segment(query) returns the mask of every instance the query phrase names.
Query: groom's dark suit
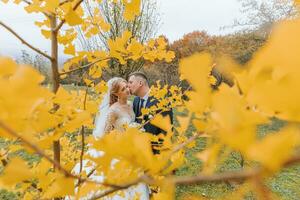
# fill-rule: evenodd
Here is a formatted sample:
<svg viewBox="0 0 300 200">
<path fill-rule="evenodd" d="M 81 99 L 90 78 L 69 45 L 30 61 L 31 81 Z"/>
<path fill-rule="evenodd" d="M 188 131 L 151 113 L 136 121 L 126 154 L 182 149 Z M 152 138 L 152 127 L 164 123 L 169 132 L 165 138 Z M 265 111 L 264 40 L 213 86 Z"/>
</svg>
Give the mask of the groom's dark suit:
<svg viewBox="0 0 300 200">
<path fill-rule="evenodd" d="M 133 103 L 133 108 L 136 118 L 135 116 L 135 121 L 138 123 L 142 123 L 142 119 L 137 118 L 140 117 L 142 115 L 141 110 L 144 106 L 144 108 L 149 108 L 156 105 L 158 102 L 158 100 L 151 96 L 149 96 L 146 103 L 143 101 L 145 100 L 139 97 L 135 97 Z M 161 133 L 165 133 L 165 131 L 164 131 L 158 127 L 151 124 L 151 122 L 150 122 L 144 125 L 144 127 L 145 131 L 154 135 L 158 135 Z M 165 116 L 169 116 L 170 118 L 171 124 L 173 124 L 173 113 L 171 109 L 170 111 L 168 111 L 162 112 L 162 115 Z M 148 121 L 149 119 L 149 117 L 148 116 L 144 116 L 144 121 Z M 152 141 L 152 146 L 156 146 L 160 144 L 153 142 Z M 159 151 L 153 149 L 153 151 L 155 154 L 159 153 Z M 143 106 L 140 105 L 145 105 Z"/>
</svg>

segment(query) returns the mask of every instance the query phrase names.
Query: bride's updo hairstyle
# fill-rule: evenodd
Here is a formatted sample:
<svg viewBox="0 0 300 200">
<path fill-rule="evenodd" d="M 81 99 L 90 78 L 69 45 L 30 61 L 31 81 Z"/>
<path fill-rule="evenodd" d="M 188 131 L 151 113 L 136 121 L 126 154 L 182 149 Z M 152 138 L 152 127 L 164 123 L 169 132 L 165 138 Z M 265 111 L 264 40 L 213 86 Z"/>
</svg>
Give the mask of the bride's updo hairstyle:
<svg viewBox="0 0 300 200">
<path fill-rule="evenodd" d="M 119 77 L 116 77 L 111 84 L 110 90 L 109 92 L 110 96 L 110 100 L 109 104 L 110 106 L 117 102 L 118 101 L 118 97 L 117 94 L 119 91 L 121 83 L 123 82 L 127 83 L 128 82 L 124 79 Z"/>
</svg>

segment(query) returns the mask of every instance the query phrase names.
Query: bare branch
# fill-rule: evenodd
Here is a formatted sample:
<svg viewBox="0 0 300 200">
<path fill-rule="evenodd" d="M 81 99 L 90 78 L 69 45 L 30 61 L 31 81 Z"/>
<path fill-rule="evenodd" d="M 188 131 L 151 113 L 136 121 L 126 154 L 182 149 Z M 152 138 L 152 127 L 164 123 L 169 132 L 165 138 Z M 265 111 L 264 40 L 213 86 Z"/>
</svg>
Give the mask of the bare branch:
<svg viewBox="0 0 300 200">
<path fill-rule="evenodd" d="M 60 1 L 59 6 L 65 5 L 64 4 L 72 1 L 69 0 L 65 0 L 61 2 Z"/>
<path fill-rule="evenodd" d="M 106 58 L 102 58 L 95 61 L 86 65 L 80 67 L 69 71 L 60 73 L 60 76 L 71 73 L 75 71 L 77 71 L 83 69 L 88 68 L 97 63 L 103 61 L 111 59 L 112 58 L 108 57 Z"/>
<path fill-rule="evenodd" d="M 80 180 L 79 178 L 78 183 L 80 182 L 82 169 L 83 169 L 83 158 L 84 154 L 85 142 L 85 131 L 84 126 L 82 126 L 80 131 L 81 137 L 81 147 L 80 162 L 80 170 L 79 168 Z M 88 88 L 87 86 L 85 93 L 85 95 L 83 103 L 83 109 L 86 110 L 86 104 L 88 92 Z"/>
<path fill-rule="evenodd" d="M 178 185 L 189 185 L 198 184 L 206 182 L 211 182 L 230 181 L 239 181 L 258 176 L 266 170 L 265 168 L 259 167 L 261 168 L 256 168 L 251 170 L 235 172 L 228 172 L 219 174 L 211 175 L 204 175 L 206 174 L 196 176 L 188 177 L 178 177 L 173 179 L 173 182 Z M 295 164 L 300 163 L 300 155 L 296 155 L 285 162 L 282 166 L 284 167 L 288 167 Z"/>
<path fill-rule="evenodd" d="M 27 42 L 13 30 L 8 26 L 1 21 L 0 20 L 0 25 L 4 27 L 6 29 L 16 37 L 24 44 L 30 48 L 31 49 L 38 53 L 47 58 L 51 61 L 53 58 L 40 50 L 35 47 L 34 47 L 30 44 Z"/>
<path fill-rule="evenodd" d="M 22 0 L 23 2 L 29 5 L 33 4 L 31 2 L 26 0 Z"/>
<path fill-rule="evenodd" d="M 172 150 L 172 154 L 173 154 L 179 151 L 184 148 L 188 145 L 193 142 L 199 137 L 200 137 L 201 134 L 204 134 L 202 133 L 198 133 L 196 134 L 188 139 L 188 140 L 181 144 L 180 144 L 177 146 Z"/>
<path fill-rule="evenodd" d="M 210 182 L 231 181 L 238 181 L 242 180 L 255 176 L 260 173 L 260 170 L 256 169 L 256 170 L 243 171 L 237 172 L 229 172 L 220 174 L 210 175 L 201 175 L 189 177 L 182 177 L 174 178 L 173 181 L 175 184 L 180 185 L 189 185 L 198 184 L 206 182 Z"/>
<path fill-rule="evenodd" d="M 118 191 L 121 190 L 126 189 L 132 186 L 144 181 L 144 176 L 142 177 L 137 179 L 137 180 L 122 186 L 117 187 L 110 189 L 106 191 L 101 194 L 97 194 L 87 200 L 94 200 L 99 199 L 113 193 Z"/>
</svg>

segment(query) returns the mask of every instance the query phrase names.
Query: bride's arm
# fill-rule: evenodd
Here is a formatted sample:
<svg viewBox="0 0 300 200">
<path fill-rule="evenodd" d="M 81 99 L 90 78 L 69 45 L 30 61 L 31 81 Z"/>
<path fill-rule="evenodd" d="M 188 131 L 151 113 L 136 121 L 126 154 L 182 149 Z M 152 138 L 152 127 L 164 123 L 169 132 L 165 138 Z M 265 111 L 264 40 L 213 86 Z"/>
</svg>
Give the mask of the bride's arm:
<svg viewBox="0 0 300 200">
<path fill-rule="evenodd" d="M 117 114 L 116 112 L 112 110 L 112 112 L 111 110 L 108 114 L 107 120 L 105 124 L 104 132 L 107 133 L 108 133 L 114 129 L 115 128 L 114 126 L 117 119 Z"/>
</svg>

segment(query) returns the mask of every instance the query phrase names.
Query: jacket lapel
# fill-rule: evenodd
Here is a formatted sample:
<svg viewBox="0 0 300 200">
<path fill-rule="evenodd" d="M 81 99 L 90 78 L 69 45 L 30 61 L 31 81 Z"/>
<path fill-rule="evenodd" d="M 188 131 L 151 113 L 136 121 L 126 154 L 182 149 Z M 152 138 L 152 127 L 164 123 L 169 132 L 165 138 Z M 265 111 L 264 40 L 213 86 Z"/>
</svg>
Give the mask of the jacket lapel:
<svg viewBox="0 0 300 200">
<path fill-rule="evenodd" d="M 134 111 L 136 115 L 136 117 L 139 113 L 138 106 L 139 108 L 139 102 L 140 98 L 139 97 L 135 97 L 134 102 Z"/>
<path fill-rule="evenodd" d="M 153 98 L 152 96 L 149 96 L 147 100 L 146 107 L 147 108 L 151 107 L 152 106 L 152 102 Z"/>
</svg>

